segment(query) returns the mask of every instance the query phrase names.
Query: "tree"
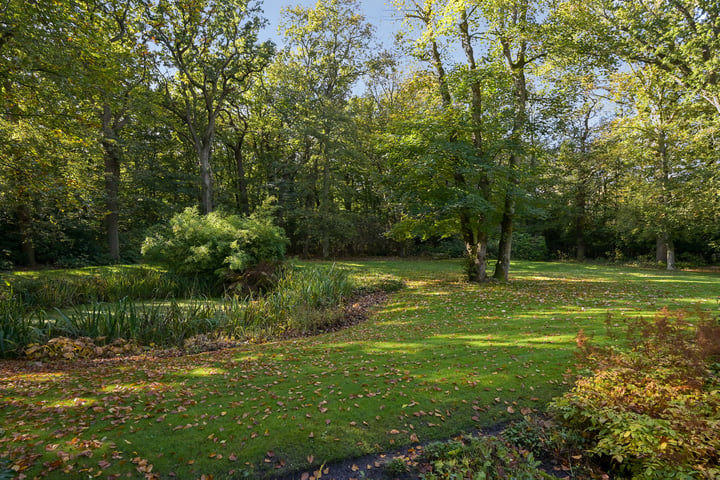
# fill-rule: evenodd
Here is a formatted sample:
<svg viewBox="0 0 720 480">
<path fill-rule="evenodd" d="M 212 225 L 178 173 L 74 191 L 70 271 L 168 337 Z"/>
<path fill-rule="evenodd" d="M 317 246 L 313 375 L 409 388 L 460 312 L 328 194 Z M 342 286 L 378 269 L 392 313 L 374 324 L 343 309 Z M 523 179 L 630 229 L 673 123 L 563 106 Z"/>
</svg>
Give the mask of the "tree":
<svg viewBox="0 0 720 480">
<path fill-rule="evenodd" d="M 165 94 L 163 106 L 183 123 L 187 129 L 186 134 L 194 148 L 200 169 L 201 189 L 201 211 L 206 214 L 213 210 L 212 150 L 214 145 L 218 117 L 226 106 L 230 97 L 247 89 L 253 76 L 259 74 L 267 65 L 274 51 L 272 42 L 257 43 L 259 30 L 265 24 L 260 15 L 260 6 L 245 0 L 185 0 L 178 2 L 167 0 L 148 3 L 145 10 L 149 40 L 155 44 L 150 50 L 158 50 L 159 61 L 156 72 Z"/>
<path fill-rule="evenodd" d="M 355 13 L 359 8 L 355 0 L 319 0 L 314 8 L 295 7 L 283 11 L 283 27 L 287 45 L 281 56 L 285 78 L 289 81 L 284 86 L 295 100 L 296 122 L 292 127 L 298 132 L 305 159 L 312 164 L 312 179 L 306 202 L 307 207 L 317 204 L 317 219 L 312 229 L 319 232 L 322 256 L 326 259 L 330 254 L 330 238 L 333 230 L 339 231 L 338 217 L 332 192 L 333 176 L 351 149 L 342 130 L 352 129 L 346 110 L 353 87 L 365 72 L 370 59 L 369 46 L 372 39 L 372 26 L 366 22 L 363 16 Z"/>
<path fill-rule="evenodd" d="M 699 174 L 705 164 L 693 155 L 692 141 L 696 136 L 698 125 L 693 123 L 693 118 L 698 118 L 697 104 L 688 100 L 675 82 L 670 82 L 665 75 L 654 66 L 636 68 L 632 74 L 617 75 L 618 95 L 625 104 L 625 114 L 616 120 L 615 133 L 622 139 L 617 145 L 623 149 L 618 154 L 628 159 L 626 203 L 639 217 L 643 230 L 657 239 L 668 270 L 675 269 L 675 240 L 687 227 L 694 202 L 690 197 L 698 195 L 688 191 L 686 182 Z"/>
<path fill-rule="evenodd" d="M 609 0 L 592 0 L 576 5 L 574 13 L 579 18 L 584 19 L 578 36 L 583 39 L 585 52 L 602 52 L 626 62 L 654 66 L 668 78 L 690 93 L 699 95 L 720 113 L 720 63 L 717 53 L 720 49 L 720 8 L 716 2 L 701 0 L 692 0 L 616 2 Z"/>
<path fill-rule="evenodd" d="M 396 231 L 411 234 L 420 227 L 436 234 L 447 235 L 451 233 L 438 231 L 439 225 L 454 225 L 455 231 L 464 241 L 468 263 L 468 280 L 481 282 L 486 279 L 486 260 L 490 221 L 493 211 L 490 201 L 491 191 L 490 178 L 491 172 L 489 148 L 486 139 L 487 114 L 483 97 L 486 93 L 483 82 L 493 75 L 487 65 L 479 66 L 474 51 L 467 10 L 464 5 L 453 5 L 456 10 L 450 13 L 443 10 L 443 5 L 433 1 L 414 1 L 407 6 L 398 2 L 409 31 L 414 25 L 420 28 L 419 34 L 410 44 L 410 51 L 416 57 L 430 64 L 433 70 L 439 104 L 426 103 L 427 113 L 423 121 L 432 121 L 448 129 L 439 136 L 433 127 L 427 129 L 418 122 L 412 127 L 425 131 L 419 137 L 430 143 L 425 145 L 430 158 L 415 149 L 412 158 L 419 154 L 426 166 L 432 165 L 430 172 L 421 168 L 425 175 L 437 182 L 437 188 L 429 187 L 430 197 L 423 195 L 425 201 L 438 218 L 427 217 L 428 211 L 421 207 L 413 217 L 409 217 L 403 223 L 414 226 L 409 231 L 402 225 Z M 468 87 L 470 98 L 466 99 L 462 90 L 451 91 L 451 82 L 443 53 L 443 38 L 459 42 L 466 56 L 466 70 L 453 71 L 453 76 L 461 76 Z M 460 117 L 466 115 L 464 119 L 470 127 L 470 133 L 458 123 Z M 460 101 L 469 104 L 468 111 L 458 107 Z M 453 198 L 453 206 L 437 204 Z M 410 147 L 415 141 L 398 143 Z M 416 175 L 410 175 L 417 181 L 425 184 Z M 453 98 L 453 93 L 459 94 L 463 99 Z M 425 216 L 426 221 L 419 221 L 418 215 Z"/>
</svg>

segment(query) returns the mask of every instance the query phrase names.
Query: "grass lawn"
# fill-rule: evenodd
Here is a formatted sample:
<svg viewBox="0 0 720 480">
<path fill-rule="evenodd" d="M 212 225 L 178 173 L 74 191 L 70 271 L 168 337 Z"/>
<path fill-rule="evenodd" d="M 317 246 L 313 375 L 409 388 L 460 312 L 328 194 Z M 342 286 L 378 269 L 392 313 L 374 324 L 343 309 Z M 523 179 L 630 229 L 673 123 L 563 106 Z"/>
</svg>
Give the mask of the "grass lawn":
<svg viewBox="0 0 720 480">
<path fill-rule="evenodd" d="M 509 285 L 474 285 L 461 282 L 459 261 L 356 261 L 339 263 L 362 275 L 389 274 L 405 279 L 407 288 L 393 295 L 368 321 L 345 330 L 312 337 L 176 358 L 117 359 L 59 366 L 0 360 L 0 459 L 24 475 L 54 478 L 154 478 L 216 478 L 258 478 L 297 472 L 297 477 L 325 463 L 438 439 L 520 417 L 531 409 L 542 410 L 550 399 L 570 387 L 564 375 L 572 372 L 574 340 L 578 330 L 603 338 L 608 313 L 612 313 L 610 328 L 623 328 L 623 317 L 641 315 L 651 317 L 662 307 L 718 311 L 719 275 L 565 264 L 514 262 Z"/>
</svg>

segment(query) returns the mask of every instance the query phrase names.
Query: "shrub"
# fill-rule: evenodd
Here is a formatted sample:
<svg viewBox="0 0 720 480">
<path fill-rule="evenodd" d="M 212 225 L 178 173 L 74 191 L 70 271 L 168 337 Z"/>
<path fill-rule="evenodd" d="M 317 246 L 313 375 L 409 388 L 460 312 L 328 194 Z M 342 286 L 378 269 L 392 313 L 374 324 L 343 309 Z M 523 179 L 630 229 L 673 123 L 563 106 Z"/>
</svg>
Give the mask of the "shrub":
<svg viewBox="0 0 720 480">
<path fill-rule="evenodd" d="M 536 236 L 526 233 L 514 233 L 512 240 L 512 256 L 517 259 L 521 260 L 538 261 L 543 261 L 549 259 L 549 254 L 544 236 Z"/>
<path fill-rule="evenodd" d="M 637 478 L 715 478 L 719 475 L 720 439 L 716 433 L 720 420 L 720 383 L 712 368 L 717 360 L 720 325 L 704 313 L 693 323 L 686 320 L 686 313 L 662 310 L 653 321 L 635 320 L 628 327 L 628 350 L 592 346 L 582 334 L 578 339 L 581 357 L 585 366 L 594 365 L 594 373 L 579 379 L 572 391 L 553 401 L 550 409 L 560 421 L 583 433 L 592 453 L 610 462 L 616 473 Z"/>
<path fill-rule="evenodd" d="M 194 273 L 223 276 L 228 269 L 238 272 L 242 272 L 264 261 L 271 262 L 283 259 L 287 242 L 284 232 L 281 228 L 273 224 L 269 201 L 249 217 L 243 217 L 215 212 L 201 216 L 196 208 L 189 208 L 173 217 L 166 225 L 157 226 L 145 240 L 142 247 L 142 254 L 146 260 L 163 265 L 172 270 L 182 273 Z"/>
</svg>

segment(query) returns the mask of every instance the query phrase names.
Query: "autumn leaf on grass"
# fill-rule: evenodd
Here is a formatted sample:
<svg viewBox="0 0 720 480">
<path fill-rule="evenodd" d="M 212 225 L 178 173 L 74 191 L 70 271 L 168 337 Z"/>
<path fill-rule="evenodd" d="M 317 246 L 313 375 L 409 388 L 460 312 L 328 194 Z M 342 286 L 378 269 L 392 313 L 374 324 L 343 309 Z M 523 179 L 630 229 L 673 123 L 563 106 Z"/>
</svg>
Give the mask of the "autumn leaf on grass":
<svg viewBox="0 0 720 480">
<path fill-rule="evenodd" d="M 419 439 L 418 438 L 417 434 L 413 433 L 410 436 L 410 440 L 411 442 L 420 443 Z"/>
</svg>

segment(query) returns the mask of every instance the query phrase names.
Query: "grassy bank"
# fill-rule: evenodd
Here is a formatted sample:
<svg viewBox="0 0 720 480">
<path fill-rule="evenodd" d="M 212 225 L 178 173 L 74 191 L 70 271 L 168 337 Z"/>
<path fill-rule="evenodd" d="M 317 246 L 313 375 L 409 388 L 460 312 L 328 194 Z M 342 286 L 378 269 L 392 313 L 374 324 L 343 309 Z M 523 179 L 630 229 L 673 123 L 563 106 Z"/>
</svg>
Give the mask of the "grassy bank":
<svg viewBox="0 0 720 480">
<path fill-rule="evenodd" d="M 643 315 L 650 317 L 662 307 L 717 309 L 717 275 L 547 263 L 516 263 L 510 285 L 471 285 L 460 281 L 459 262 L 380 261 L 341 263 L 358 277 L 390 275 L 405 279 L 407 288 L 397 293 L 366 322 L 344 330 L 316 336 L 177 358 L 137 358 L 59 365 L 1 361 L 0 456 L 28 476 L 43 475 L 53 478 L 123 475 L 194 478 L 212 474 L 215 479 L 272 476 L 281 473 L 310 471 L 327 462 L 437 439 L 521 416 L 523 412 L 542 409 L 551 398 L 569 388 L 564 375 L 571 372 L 577 331 L 604 338 L 608 313 L 613 314 L 609 328 L 622 328 L 623 317 Z"/>
</svg>

